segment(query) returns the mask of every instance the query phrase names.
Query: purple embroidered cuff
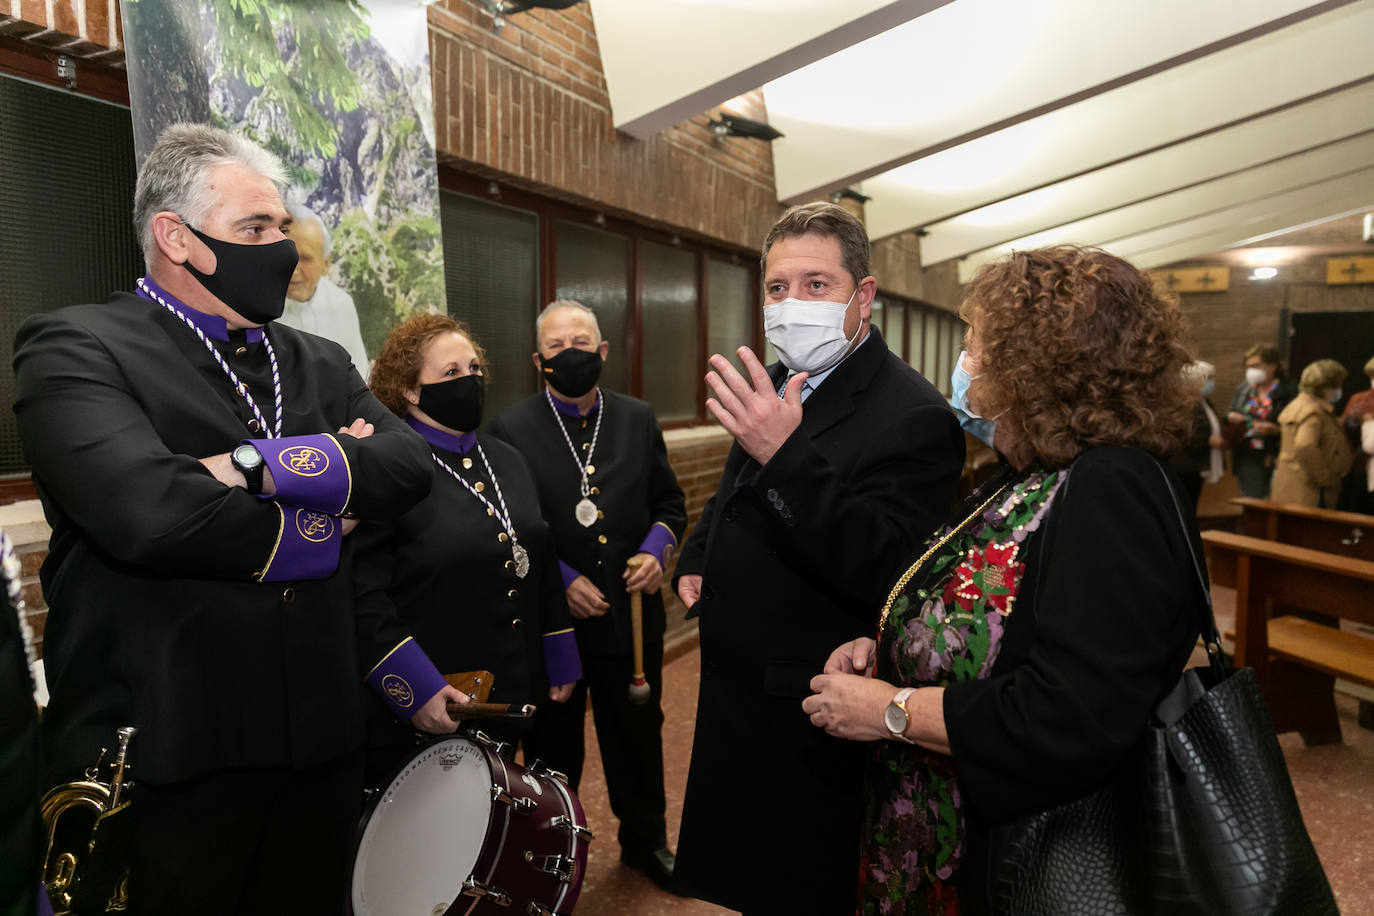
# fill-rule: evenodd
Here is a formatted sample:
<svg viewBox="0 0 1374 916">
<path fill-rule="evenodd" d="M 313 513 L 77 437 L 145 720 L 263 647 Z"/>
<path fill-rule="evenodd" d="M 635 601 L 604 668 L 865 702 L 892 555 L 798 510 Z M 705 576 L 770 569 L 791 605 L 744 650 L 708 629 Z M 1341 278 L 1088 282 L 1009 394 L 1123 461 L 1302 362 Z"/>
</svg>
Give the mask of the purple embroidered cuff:
<svg viewBox="0 0 1374 916">
<path fill-rule="evenodd" d="M 549 685 L 556 686 L 576 682 L 582 678 L 582 669 L 574 631 L 569 628 L 544 635 L 543 644 L 546 671 Z"/>
<path fill-rule="evenodd" d="M 578 571 L 559 559 L 559 565 L 560 573 L 565 591 L 566 591 L 573 581 L 581 575 Z"/>
<path fill-rule="evenodd" d="M 242 440 L 260 450 L 275 485 L 275 499 L 333 515 L 343 514 L 351 494 L 351 471 L 345 454 L 335 438 L 327 433 L 303 436 Z"/>
<path fill-rule="evenodd" d="M 408 637 L 379 662 L 365 678 L 365 683 L 376 692 L 398 718 L 407 721 L 446 685 L 445 679 L 414 639 Z"/>
<path fill-rule="evenodd" d="M 660 522 L 656 522 L 640 545 L 639 552 L 649 553 L 659 559 L 661 565 L 666 568 L 677 547 L 677 538 L 667 526 Z"/>
<path fill-rule="evenodd" d="M 261 581 L 284 581 L 325 579 L 332 575 L 338 567 L 342 538 L 342 531 L 339 519 L 311 509 L 277 503 L 282 516 L 282 522 L 277 541 L 263 568 L 255 577 Z"/>
</svg>

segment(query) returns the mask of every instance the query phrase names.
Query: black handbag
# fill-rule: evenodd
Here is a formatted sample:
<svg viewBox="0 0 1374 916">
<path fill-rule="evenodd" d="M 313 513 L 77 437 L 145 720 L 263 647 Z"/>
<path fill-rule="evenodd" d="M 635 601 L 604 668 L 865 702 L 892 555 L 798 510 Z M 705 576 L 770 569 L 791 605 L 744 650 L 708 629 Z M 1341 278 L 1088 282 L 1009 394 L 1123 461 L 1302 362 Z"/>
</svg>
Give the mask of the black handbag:
<svg viewBox="0 0 1374 916">
<path fill-rule="evenodd" d="M 1316 916 L 1338 913 L 1333 894 L 1306 830 L 1266 704 L 1252 668 L 1231 668 L 1222 654 L 1207 581 L 1175 494 L 1174 503 L 1206 602 L 1206 616 L 1200 627 L 1210 665 L 1186 670 L 1175 688 L 1157 705 L 1141 747 L 1108 785 L 1086 796 L 994 828 L 989 890 L 993 912 L 1021 916 L 1136 914 L 1298 914 Z M 1175 492 L 1166 472 L 1160 467 L 1171 494 Z"/>
</svg>

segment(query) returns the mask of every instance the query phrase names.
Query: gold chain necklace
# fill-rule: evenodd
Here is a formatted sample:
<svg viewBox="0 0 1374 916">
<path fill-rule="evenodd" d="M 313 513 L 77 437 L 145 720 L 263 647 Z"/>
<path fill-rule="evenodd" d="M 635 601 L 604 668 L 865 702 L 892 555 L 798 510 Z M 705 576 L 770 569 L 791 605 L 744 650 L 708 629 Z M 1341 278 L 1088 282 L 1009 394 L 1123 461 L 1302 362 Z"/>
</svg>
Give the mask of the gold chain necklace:
<svg viewBox="0 0 1374 916">
<path fill-rule="evenodd" d="M 1013 482 L 1009 481 L 1000 487 L 972 513 L 929 548 L 921 557 L 906 570 L 893 587 L 882 609 L 878 629 L 880 633 L 885 626 L 892 606 L 898 596 L 918 570 L 954 537 L 965 529 L 972 520 L 982 515 L 991 504 L 1011 486 Z"/>
</svg>

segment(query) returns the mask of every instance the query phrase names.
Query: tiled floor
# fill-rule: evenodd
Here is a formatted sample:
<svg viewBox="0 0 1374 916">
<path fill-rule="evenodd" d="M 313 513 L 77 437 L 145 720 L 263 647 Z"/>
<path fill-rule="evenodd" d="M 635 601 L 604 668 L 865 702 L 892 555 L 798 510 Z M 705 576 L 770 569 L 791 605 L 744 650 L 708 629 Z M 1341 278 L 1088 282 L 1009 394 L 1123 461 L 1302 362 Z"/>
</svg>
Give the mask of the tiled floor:
<svg viewBox="0 0 1374 916">
<path fill-rule="evenodd" d="M 1374 916 L 1374 732 L 1357 727 L 1355 699 L 1338 695 L 1344 743 L 1306 749 L 1297 733 L 1279 736 L 1307 825 L 1345 916 Z M 592 843 L 587 875 L 577 909 L 578 916 L 636 916 L 728 914 L 728 910 L 698 901 L 681 899 L 660 891 L 643 876 L 619 864 L 615 820 L 606 801 L 603 776 L 589 716 L 587 729 L 588 759 L 580 797 L 597 840 Z M 699 663 L 699 654 L 693 650 L 664 667 L 665 726 L 664 733 L 669 842 L 674 848 L 695 721 Z M 1219 626 L 1224 631 L 1234 616 L 1234 592 L 1218 588 L 1213 592 Z"/>
</svg>

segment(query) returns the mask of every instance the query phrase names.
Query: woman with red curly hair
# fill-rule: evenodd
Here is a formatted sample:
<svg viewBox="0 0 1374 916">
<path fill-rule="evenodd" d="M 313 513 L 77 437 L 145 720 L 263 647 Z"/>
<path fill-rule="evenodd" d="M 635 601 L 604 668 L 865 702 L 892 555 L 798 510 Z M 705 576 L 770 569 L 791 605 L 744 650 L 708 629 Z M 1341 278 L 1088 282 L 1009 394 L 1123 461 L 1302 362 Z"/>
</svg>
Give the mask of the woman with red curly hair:
<svg viewBox="0 0 1374 916">
<path fill-rule="evenodd" d="M 352 536 L 358 541 L 356 572 L 360 625 L 360 651 L 371 682 L 378 673 L 402 662 L 430 672 L 435 691 L 419 691 L 402 709 L 385 696 L 372 709 L 369 726 L 369 770 L 375 779 L 414 746 L 414 729 L 432 733 L 452 732 L 456 726 L 445 711 L 445 702 L 468 699 L 431 675 L 486 669 L 494 673 L 490 702 L 518 704 L 565 701 L 582 673 L 560 575 L 532 473 L 523 457 L 512 447 L 479 431 L 483 415 L 486 355 L 467 327 L 444 315 L 426 314 L 407 318 L 394 328 L 373 365 L 369 384 L 377 398 L 428 442 L 436 472 L 431 495 L 401 517 L 384 523 L 363 522 Z M 482 730 L 512 741 L 533 726 L 531 720 L 488 720 Z"/>
<path fill-rule="evenodd" d="M 895 583 L 881 612 L 878 639 L 859 639 L 836 648 L 803 705 L 815 724 L 840 737 L 876 742 L 866 780 L 867 811 L 859 895 L 860 913 L 978 913 L 992 908 L 995 827 L 1091 793 L 1109 782 L 1141 741 L 1155 704 L 1171 690 L 1196 640 L 1205 602 L 1192 563 L 1177 480 L 1160 464 L 1188 435 L 1194 391 L 1182 369 L 1188 362 L 1178 304 L 1130 264 L 1099 250 L 1062 247 L 1018 253 L 981 269 L 968 287 L 962 315 L 968 321 L 967 348 L 953 374 L 954 405 L 966 427 L 990 439 L 1007 463 L 932 540 Z"/>
</svg>

